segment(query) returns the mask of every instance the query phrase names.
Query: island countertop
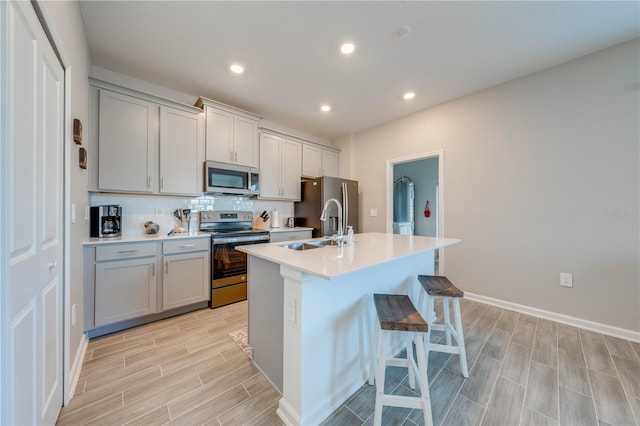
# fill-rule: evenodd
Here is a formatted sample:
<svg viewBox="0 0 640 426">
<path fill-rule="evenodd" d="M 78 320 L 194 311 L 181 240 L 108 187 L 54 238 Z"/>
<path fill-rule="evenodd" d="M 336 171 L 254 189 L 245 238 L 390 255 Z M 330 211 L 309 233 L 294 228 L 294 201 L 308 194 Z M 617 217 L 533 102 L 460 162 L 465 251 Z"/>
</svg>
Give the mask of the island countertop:
<svg viewBox="0 0 640 426">
<path fill-rule="evenodd" d="M 458 243 L 460 239 L 441 238 L 409 235 L 401 235 L 386 233 L 363 233 L 355 235 L 355 245 L 339 247 L 333 246 L 326 246 L 309 250 L 296 251 L 282 246 L 287 243 L 258 244 L 239 246 L 235 249 L 245 253 L 319 277 L 329 280 L 344 274 L 366 268 L 370 266 L 390 261 L 421 252 L 435 249 Z"/>
</svg>

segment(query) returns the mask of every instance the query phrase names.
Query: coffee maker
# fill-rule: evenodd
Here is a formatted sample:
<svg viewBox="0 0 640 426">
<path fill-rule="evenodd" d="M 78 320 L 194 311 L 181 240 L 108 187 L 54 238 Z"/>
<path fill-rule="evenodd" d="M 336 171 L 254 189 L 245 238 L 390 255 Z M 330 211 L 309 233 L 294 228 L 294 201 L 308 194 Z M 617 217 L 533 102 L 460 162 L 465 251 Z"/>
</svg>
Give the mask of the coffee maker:
<svg viewBox="0 0 640 426">
<path fill-rule="evenodd" d="M 121 222 L 122 208 L 118 205 L 103 205 L 99 206 L 94 206 L 90 207 L 90 237 L 116 237 L 121 236 Z"/>
</svg>

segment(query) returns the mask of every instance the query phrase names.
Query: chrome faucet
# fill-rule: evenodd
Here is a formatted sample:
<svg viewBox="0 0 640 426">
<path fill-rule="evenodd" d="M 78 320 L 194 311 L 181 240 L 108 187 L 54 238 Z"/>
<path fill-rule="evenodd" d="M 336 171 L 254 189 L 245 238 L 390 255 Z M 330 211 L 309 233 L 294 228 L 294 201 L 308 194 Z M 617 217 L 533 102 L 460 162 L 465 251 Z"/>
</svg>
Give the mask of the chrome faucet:
<svg viewBox="0 0 640 426">
<path fill-rule="evenodd" d="M 325 203 L 320 219 L 322 221 L 326 221 L 327 217 L 327 210 L 330 203 L 334 201 L 337 206 L 338 210 L 338 227 L 336 236 L 338 246 L 342 246 L 344 238 L 343 231 L 343 225 L 342 221 L 343 215 L 342 205 L 337 199 L 333 198 L 329 198 Z"/>
</svg>

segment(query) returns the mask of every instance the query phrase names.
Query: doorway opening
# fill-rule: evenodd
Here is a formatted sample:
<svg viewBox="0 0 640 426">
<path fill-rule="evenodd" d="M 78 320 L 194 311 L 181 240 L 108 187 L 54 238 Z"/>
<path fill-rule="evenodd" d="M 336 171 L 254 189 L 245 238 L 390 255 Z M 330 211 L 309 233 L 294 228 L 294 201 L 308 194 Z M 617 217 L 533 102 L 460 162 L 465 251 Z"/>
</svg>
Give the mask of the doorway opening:
<svg viewBox="0 0 640 426">
<path fill-rule="evenodd" d="M 441 150 L 399 158 L 387 160 L 387 232 L 399 234 L 439 237 L 444 235 L 444 151 Z M 440 275 L 444 274 L 444 250 L 437 250 L 434 254 L 435 263 L 434 268 L 435 273 Z"/>
</svg>

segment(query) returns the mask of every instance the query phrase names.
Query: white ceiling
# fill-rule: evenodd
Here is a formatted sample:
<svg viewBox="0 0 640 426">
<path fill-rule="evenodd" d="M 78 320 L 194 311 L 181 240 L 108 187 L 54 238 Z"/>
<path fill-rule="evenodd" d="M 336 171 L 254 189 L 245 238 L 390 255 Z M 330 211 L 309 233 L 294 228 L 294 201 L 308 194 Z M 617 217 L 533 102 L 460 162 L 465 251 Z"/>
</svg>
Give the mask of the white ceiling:
<svg viewBox="0 0 640 426">
<path fill-rule="evenodd" d="M 93 64 L 195 96 L 204 96 L 257 113 L 274 122 L 329 139 L 367 128 L 640 36 L 639 2 L 336 2 L 80 1 L 81 8 Z M 358 48 L 350 58 L 338 53 L 339 42 L 353 40 Z M 234 61 L 242 63 L 247 71 L 241 76 L 231 75 L 227 67 Z M 394 31 L 405 24 L 412 28 L 406 38 L 394 38 Z M 411 102 L 403 101 L 401 95 L 407 89 L 418 93 Z M 319 112 L 321 102 L 333 105 L 329 113 Z"/>
</svg>

